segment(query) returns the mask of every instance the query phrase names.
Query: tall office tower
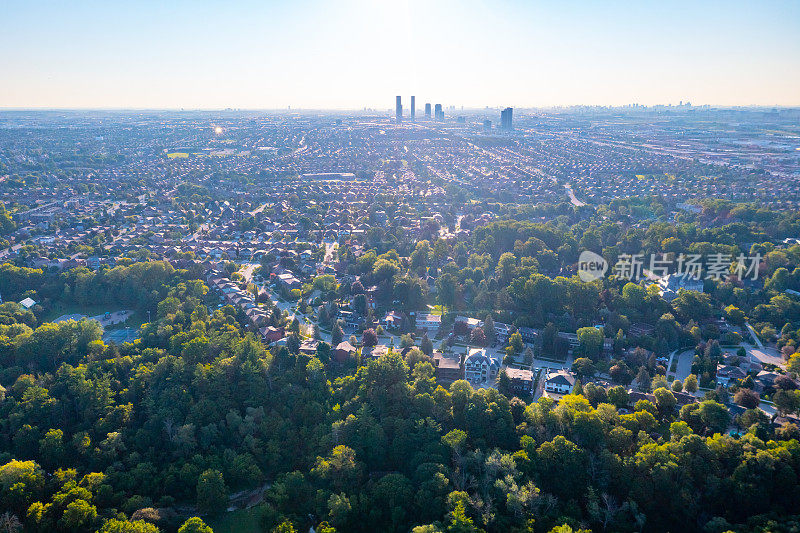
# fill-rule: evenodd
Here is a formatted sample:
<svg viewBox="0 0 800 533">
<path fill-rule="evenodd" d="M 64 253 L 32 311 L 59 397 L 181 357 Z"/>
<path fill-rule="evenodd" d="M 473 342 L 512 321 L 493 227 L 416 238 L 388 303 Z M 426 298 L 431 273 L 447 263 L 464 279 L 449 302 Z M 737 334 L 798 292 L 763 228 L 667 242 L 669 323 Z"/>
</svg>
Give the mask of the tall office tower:
<svg viewBox="0 0 800 533">
<path fill-rule="evenodd" d="M 426 103 L 425 106 L 425 117 L 429 119 L 431 118 L 431 105 L 430 103 Z"/>
<path fill-rule="evenodd" d="M 513 123 L 512 125 L 513 117 L 513 108 L 508 107 L 501 111 L 501 129 L 507 131 L 513 130 Z"/>
<path fill-rule="evenodd" d="M 483 123 L 483 127 L 484 131 L 491 131 L 492 124 L 491 120 L 484 120 Z"/>
<path fill-rule="evenodd" d="M 444 121 L 444 112 L 442 106 L 442 104 L 435 104 L 434 114 L 435 118 L 435 120 L 440 121 Z"/>
<path fill-rule="evenodd" d="M 411 95 L 410 110 L 410 117 L 412 121 L 415 120 L 415 96 Z"/>
<path fill-rule="evenodd" d="M 401 96 L 396 96 L 396 122 L 398 123 L 402 122 L 402 109 Z"/>
</svg>

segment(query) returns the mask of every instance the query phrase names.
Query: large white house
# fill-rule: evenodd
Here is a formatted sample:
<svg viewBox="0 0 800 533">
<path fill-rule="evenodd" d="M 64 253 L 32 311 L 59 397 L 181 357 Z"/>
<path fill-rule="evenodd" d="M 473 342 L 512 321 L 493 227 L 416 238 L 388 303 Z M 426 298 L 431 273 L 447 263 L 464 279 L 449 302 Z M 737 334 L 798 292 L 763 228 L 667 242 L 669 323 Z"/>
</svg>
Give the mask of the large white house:
<svg viewBox="0 0 800 533">
<path fill-rule="evenodd" d="M 663 277 L 658 280 L 659 292 L 662 297 L 668 301 L 674 300 L 678 295 L 681 289 L 690 291 L 703 292 L 704 283 L 702 279 L 698 279 L 685 273 L 677 274 L 673 273 Z"/>
<path fill-rule="evenodd" d="M 545 392 L 562 395 L 570 393 L 575 384 L 576 378 L 571 372 L 561 369 L 562 370 L 552 371 L 547 374 L 544 387 Z"/>
<path fill-rule="evenodd" d="M 489 382 L 493 382 L 496 378 L 501 365 L 499 360 L 492 357 L 487 354 L 485 349 L 472 348 L 469 352 L 465 359 L 464 365 L 465 379 L 472 384 L 479 384 Z"/>
<path fill-rule="evenodd" d="M 416 314 L 416 326 L 418 329 L 422 329 L 426 330 L 430 333 L 434 333 L 438 331 L 441 325 L 441 315 L 425 314 Z"/>
</svg>

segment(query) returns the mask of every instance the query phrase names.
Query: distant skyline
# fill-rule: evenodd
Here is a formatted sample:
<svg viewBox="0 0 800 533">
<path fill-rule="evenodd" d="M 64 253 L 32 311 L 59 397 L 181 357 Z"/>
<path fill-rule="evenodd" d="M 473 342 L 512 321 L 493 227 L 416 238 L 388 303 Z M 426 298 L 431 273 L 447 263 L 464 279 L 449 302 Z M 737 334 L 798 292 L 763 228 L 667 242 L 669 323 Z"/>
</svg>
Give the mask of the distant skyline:
<svg viewBox="0 0 800 533">
<path fill-rule="evenodd" d="M 402 95 L 407 116 L 411 94 L 419 109 L 427 102 L 471 108 L 511 106 L 517 108 L 579 105 L 676 104 L 680 101 L 725 106 L 800 106 L 800 4 L 797 0 L 665 2 L 414 0 L 298 0 L 290 2 L 255 1 L 221 2 L 202 0 L 118 2 L 3 1 L 3 30 L 0 35 L 0 108 L 287 109 L 393 109 L 395 95 Z"/>
</svg>

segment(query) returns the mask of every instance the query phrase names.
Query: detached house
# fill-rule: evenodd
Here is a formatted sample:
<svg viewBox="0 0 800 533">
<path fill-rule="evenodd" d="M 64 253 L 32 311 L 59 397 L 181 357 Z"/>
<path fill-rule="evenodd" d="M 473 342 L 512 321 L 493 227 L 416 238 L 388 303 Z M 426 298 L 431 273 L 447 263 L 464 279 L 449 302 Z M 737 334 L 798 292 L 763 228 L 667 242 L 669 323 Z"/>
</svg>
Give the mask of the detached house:
<svg viewBox="0 0 800 533">
<path fill-rule="evenodd" d="M 746 378 L 746 373 L 739 367 L 727 365 L 717 365 L 716 382 L 718 386 L 726 387 L 726 388 L 740 380 Z"/>
<path fill-rule="evenodd" d="M 531 370 L 510 368 L 506 368 L 506 372 L 510 380 L 511 390 L 514 394 L 522 398 L 533 394 L 533 373 Z"/>
<path fill-rule="evenodd" d="M 561 369 L 562 370 L 552 371 L 548 373 L 545 381 L 544 388 L 545 392 L 555 394 L 562 395 L 569 394 L 572 390 L 575 384 L 576 380 L 575 376 L 569 371 Z"/>
<path fill-rule="evenodd" d="M 441 325 L 441 315 L 423 314 L 418 314 L 416 318 L 416 328 L 421 329 L 427 330 L 429 334 L 432 333 L 436 333 L 439 329 Z"/>
<path fill-rule="evenodd" d="M 465 359 L 464 366 L 465 379 L 472 384 L 477 384 L 489 382 L 494 382 L 500 368 L 500 361 L 491 357 L 487 354 L 485 349 L 471 349 L 469 353 Z"/>
<path fill-rule="evenodd" d="M 334 360 L 338 362 L 345 362 L 353 357 L 356 353 L 356 348 L 351 345 L 348 341 L 343 341 L 337 345 L 334 351 Z"/>
</svg>

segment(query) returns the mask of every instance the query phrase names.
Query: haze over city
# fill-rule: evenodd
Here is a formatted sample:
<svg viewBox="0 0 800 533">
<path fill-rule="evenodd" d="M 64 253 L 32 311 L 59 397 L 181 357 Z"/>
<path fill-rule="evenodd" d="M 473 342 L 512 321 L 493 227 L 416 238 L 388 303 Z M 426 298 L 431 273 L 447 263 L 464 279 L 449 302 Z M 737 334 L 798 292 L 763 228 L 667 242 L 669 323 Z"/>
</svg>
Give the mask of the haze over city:
<svg viewBox="0 0 800 533">
<path fill-rule="evenodd" d="M 422 94 L 456 107 L 515 106 L 662 104 L 690 101 L 699 105 L 800 105 L 800 3 L 789 0 L 706 2 L 474 1 L 366 0 L 274 2 L 147 1 L 137 2 L 36 2 L 12 0 L 3 2 L 3 31 L 0 35 L 0 107 L 89 108 L 249 108 L 386 109 L 386 94 Z"/>
</svg>

